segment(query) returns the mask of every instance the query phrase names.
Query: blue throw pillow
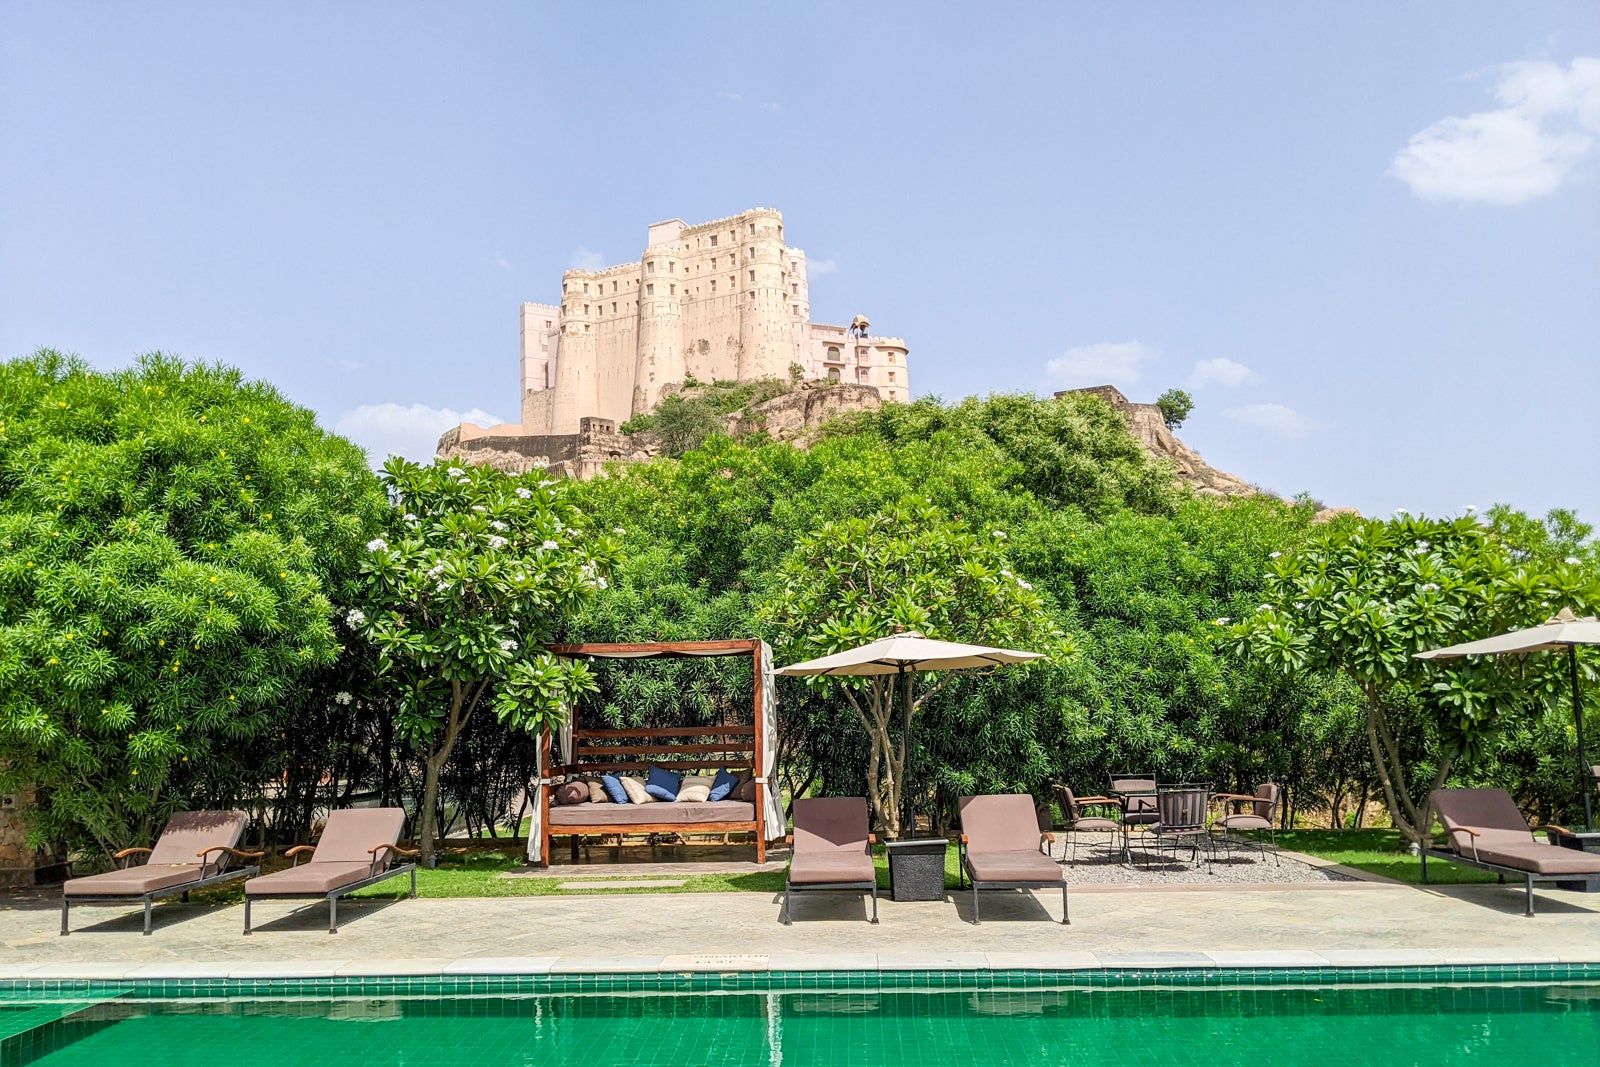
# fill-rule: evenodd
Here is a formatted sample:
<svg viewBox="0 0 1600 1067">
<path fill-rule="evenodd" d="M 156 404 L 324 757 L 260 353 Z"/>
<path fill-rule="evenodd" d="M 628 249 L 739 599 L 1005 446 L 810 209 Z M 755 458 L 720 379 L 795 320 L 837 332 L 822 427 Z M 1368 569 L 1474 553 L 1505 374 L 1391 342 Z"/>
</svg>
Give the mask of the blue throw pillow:
<svg viewBox="0 0 1600 1067">
<path fill-rule="evenodd" d="M 619 804 L 629 804 L 629 798 L 618 777 L 613 774 L 601 774 L 602 786 L 612 801 Z"/>
<path fill-rule="evenodd" d="M 659 767 L 651 766 L 649 770 L 645 790 L 649 795 L 666 802 L 675 802 L 682 783 L 682 776 Z"/>
<path fill-rule="evenodd" d="M 725 769 L 720 769 L 717 774 L 708 796 L 708 801 L 721 801 L 727 798 L 738 785 L 738 776 Z"/>
</svg>

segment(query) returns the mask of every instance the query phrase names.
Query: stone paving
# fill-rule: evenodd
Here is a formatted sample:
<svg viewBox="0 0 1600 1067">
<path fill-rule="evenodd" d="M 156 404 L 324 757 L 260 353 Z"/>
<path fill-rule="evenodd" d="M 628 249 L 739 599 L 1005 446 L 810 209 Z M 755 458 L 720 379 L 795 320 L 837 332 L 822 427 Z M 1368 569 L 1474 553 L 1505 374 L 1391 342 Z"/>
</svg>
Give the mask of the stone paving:
<svg viewBox="0 0 1600 1067">
<path fill-rule="evenodd" d="M 1072 925 L 1060 925 L 1060 894 L 1013 891 L 985 895 L 982 925 L 972 925 L 969 893 L 950 894 L 942 903 L 880 902 L 881 924 L 869 925 L 864 898 L 821 894 L 796 899 L 793 926 L 779 924 L 779 894 L 741 893 L 345 901 L 338 935 L 326 933 L 326 908 L 284 901 L 258 904 L 255 935 L 242 937 L 242 906 L 159 903 L 154 936 L 142 937 L 137 908 L 75 908 L 72 936 L 58 936 L 59 911 L 51 897 L 12 897 L 0 907 L 0 978 L 93 977 L 300 976 L 367 973 L 414 974 L 725 969 L 1042 968 L 1121 966 L 1389 966 L 1435 964 L 1600 962 L 1600 897 L 1541 890 L 1535 919 L 1522 916 L 1522 890 L 1511 886 L 1414 887 L 1363 880 L 1317 884 L 1158 888 L 1097 885 L 1072 892 Z"/>
</svg>

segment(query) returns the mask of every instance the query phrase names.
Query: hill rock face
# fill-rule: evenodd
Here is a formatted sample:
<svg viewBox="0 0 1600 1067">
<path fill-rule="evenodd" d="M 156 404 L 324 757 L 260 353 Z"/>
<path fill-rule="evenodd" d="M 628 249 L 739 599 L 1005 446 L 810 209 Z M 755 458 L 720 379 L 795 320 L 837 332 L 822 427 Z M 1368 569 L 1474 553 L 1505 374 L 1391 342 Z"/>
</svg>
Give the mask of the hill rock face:
<svg viewBox="0 0 1600 1067">
<path fill-rule="evenodd" d="M 438 455 L 518 473 L 543 465 L 554 476 L 590 478 L 602 473 L 607 463 L 646 461 L 661 454 L 660 442 L 652 432 L 624 434 L 609 419 L 585 418 L 577 435 L 506 435 L 478 434 L 464 440 L 458 427 L 449 431 L 439 440 Z M 827 421 L 848 412 L 877 409 L 883 402 L 875 386 L 815 380 L 801 383 L 789 391 L 722 416 L 724 427 L 732 437 L 761 431 L 775 439 L 807 448 Z M 1153 458 L 1170 463 L 1177 478 L 1205 495 L 1229 497 L 1255 494 L 1257 490 L 1242 479 L 1210 466 L 1166 427 L 1156 404 L 1134 404 L 1113 386 L 1074 390 L 1098 396 L 1125 416 L 1130 432 Z"/>
</svg>

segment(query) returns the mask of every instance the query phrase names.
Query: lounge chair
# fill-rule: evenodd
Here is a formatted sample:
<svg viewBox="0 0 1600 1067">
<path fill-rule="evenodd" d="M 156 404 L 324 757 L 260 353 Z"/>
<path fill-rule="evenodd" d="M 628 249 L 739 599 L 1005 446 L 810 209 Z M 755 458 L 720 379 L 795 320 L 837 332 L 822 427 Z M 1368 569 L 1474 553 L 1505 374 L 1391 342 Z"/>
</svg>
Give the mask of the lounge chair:
<svg viewBox="0 0 1600 1067">
<path fill-rule="evenodd" d="M 870 893 L 872 900 L 872 923 L 877 923 L 877 878 L 870 850 L 877 837 L 868 831 L 868 807 L 865 798 L 814 798 L 794 800 L 793 805 L 794 832 L 785 839 L 792 849 L 781 918 L 782 924 L 791 925 L 790 904 L 795 891 L 845 891 Z"/>
<path fill-rule="evenodd" d="M 395 857 L 415 857 L 418 850 L 401 849 L 397 843 L 406 818 L 402 808 L 355 808 L 331 812 L 316 846 L 300 845 L 288 849 L 284 856 L 295 858 L 293 867 L 251 879 L 245 883 L 244 934 L 251 934 L 251 902 L 261 898 L 327 899 L 329 911 L 329 934 L 337 933 L 337 898 L 359 889 L 409 872 L 411 880 L 411 897 L 416 897 L 416 865 L 411 863 L 389 866 Z M 311 852 L 310 861 L 301 864 L 298 857 Z"/>
<path fill-rule="evenodd" d="M 153 848 L 124 848 L 114 855 L 125 865 L 119 870 L 71 879 L 64 883 L 61 907 L 61 936 L 68 936 L 69 911 L 71 904 L 143 902 L 145 936 L 152 933 L 152 901 L 181 893 L 186 900 L 191 890 L 259 873 L 259 865 L 228 869 L 232 859 L 258 859 L 263 853 L 239 851 L 236 847 L 249 817 L 242 811 L 198 811 L 174 813 Z M 131 863 L 140 853 L 146 857 L 143 864 Z"/>
<path fill-rule="evenodd" d="M 1422 882 L 1427 883 L 1427 863 L 1429 856 L 1497 873 L 1502 883 L 1509 874 L 1525 882 L 1525 916 L 1534 916 L 1533 891 L 1535 883 L 1559 883 L 1600 879 L 1600 856 L 1558 846 L 1554 838 L 1571 833 L 1560 826 L 1544 826 L 1550 843 L 1540 844 L 1509 794 L 1501 789 L 1438 789 L 1431 794 L 1432 805 L 1444 827 L 1449 842 L 1441 848 L 1430 844 L 1422 850 Z"/>
<path fill-rule="evenodd" d="M 1092 807 L 1116 809 L 1120 813 L 1121 803 L 1118 799 L 1104 796 L 1077 797 L 1065 784 L 1056 784 L 1053 788 L 1063 819 L 1072 849 L 1072 861 L 1075 861 L 1075 852 L 1078 835 L 1086 832 L 1093 833 L 1104 832 L 1112 834 L 1114 840 L 1121 835 L 1119 856 L 1126 861 L 1129 855 L 1125 830 L 1117 820 L 1103 815 L 1088 815 L 1084 810 Z"/>
<path fill-rule="evenodd" d="M 1220 802 L 1224 805 L 1223 814 L 1211 827 L 1213 834 L 1220 831 L 1223 844 L 1231 855 L 1231 847 L 1236 840 L 1243 844 L 1252 843 L 1252 838 L 1235 838 L 1236 833 L 1248 831 L 1256 833 L 1253 843 L 1263 855 L 1270 841 L 1277 863 L 1281 867 L 1281 856 L 1276 847 L 1275 828 L 1281 796 L 1280 787 L 1274 783 L 1266 783 L 1256 787 L 1254 795 L 1236 794 L 1217 794 L 1212 797 L 1213 802 Z M 1239 808 L 1242 804 L 1250 805 L 1249 809 Z"/>
<path fill-rule="evenodd" d="M 1062 889 L 1063 924 L 1069 924 L 1066 873 L 1046 852 L 1047 845 L 1055 840 L 1052 833 L 1039 831 L 1034 797 L 1024 794 L 965 796 L 958 803 L 962 831 L 959 840 L 961 878 L 972 881 L 974 924 L 980 923 L 978 896 L 981 889 Z"/>
</svg>

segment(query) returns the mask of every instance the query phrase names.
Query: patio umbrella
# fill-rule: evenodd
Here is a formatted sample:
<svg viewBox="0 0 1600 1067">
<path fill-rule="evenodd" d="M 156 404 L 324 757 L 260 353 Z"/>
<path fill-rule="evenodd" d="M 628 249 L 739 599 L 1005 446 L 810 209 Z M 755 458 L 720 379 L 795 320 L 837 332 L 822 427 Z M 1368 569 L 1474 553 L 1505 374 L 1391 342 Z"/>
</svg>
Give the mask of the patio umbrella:
<svg viewBox="0 0 1600 1067">
<path fill-rule="evenodd" d="M 895 675 L 903 690 L 904 734 L 908 754 L 904 790 L 907 811 L 906 834 L 914 838 L 909 768 L 909 742 L 913 704 L 913 680 L 915 673 L 991 667 L 1040 659 L 1044 654 L 928 639 L 920 633 L 912 631 L 895 634 L 852 649 L 781 668 L 774 673 L 792 676 L 872 676 Z"/>
<path fill-rule="evenodd" d="M 1595 774 L 1586 757 L 1582 705 L 1576 649 L 1579 645 L 1600 646 L 1600 621 L 1592 616 L 1579 618 L 1568 608 L 1563 608 L 1558 614 L 1540 625 L 1484 639 L 1417 653 L 1415 658 L 1428 659 L 1480 655 L 1514 654 L 1565 649 L 1568 654 L 1571 692 L 1576 733 L 1580 788 L 1584 804 L 1586 832 L 1593 832 L 1592 794 Z"/>
</svg>

